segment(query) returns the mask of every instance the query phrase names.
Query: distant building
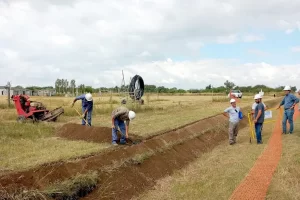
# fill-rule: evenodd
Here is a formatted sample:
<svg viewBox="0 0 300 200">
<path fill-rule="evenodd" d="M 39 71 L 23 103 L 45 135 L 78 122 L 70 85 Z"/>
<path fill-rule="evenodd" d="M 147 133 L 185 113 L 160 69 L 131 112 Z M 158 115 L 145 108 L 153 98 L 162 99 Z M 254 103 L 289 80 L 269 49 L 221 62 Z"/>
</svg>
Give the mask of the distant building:
<svg viewBox="0 0 300 200">
<path fill-rule="evenodd" d="M 11 87 L 10 91 L 10 95 L 26 95 L 31 96 L 33 95 L 33 91 L 31 90 L 26 89 L 18 88 Z M 0 96 L 7 96 L 8 94 L 8 88 L 7 90 L 5 86 L 0 86 Z"/>
<path fill-rule="evenodd" d="M 43 89 L 45 90 L 41 90 L 37 91 L 37 95 L 40 96 L 55 96 L 56 94 L 56 93 L 55 89 Z"/>
</svg>

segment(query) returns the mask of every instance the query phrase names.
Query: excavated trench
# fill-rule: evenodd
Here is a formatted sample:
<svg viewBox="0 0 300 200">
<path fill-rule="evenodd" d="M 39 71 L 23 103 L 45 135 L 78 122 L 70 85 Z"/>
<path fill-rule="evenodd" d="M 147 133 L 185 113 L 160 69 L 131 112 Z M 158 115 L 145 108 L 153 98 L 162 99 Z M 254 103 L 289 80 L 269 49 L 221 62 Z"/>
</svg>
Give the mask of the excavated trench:
<svg viewBox="0 0 300 200">
<path fill-rule="evenodd" d="M 94 191 L 82 199 L 115 199 L 120 196 L 123 199 L 129 199 L 150 188 L 155 185 L 156 180 L 172 174 L 176 170 L 180 169 L 185 166 L 190 162 L 198 158 L 201 154 L 210 150 L 228 138 L 228 119 L 221 115 L 216 115 L 174 130 L 150 138 L 139 144 L 130 146 L 120 146 L 115 149 L 82 159 L 76 162 L 69 162 L 55 163 L 42 166 L 26 171 L 4 175 L 0 177 L 0 184 L 4 187 L 21 187 L 42 189 L 51 183 L 69 178 L 78 172 L 82 173 L 86 173 L 90 170 L 95 170 L 99 172 L 99 181 L 97 186 Z M 265 102 L 270 108 L 279 103 L 277 99 Z M 240 128 L 245 128 L 248 124 L 246 116 L 241 122 Z M 248 110 L 251 108 L 247 107 L 242 110 Z"/>
</svg>

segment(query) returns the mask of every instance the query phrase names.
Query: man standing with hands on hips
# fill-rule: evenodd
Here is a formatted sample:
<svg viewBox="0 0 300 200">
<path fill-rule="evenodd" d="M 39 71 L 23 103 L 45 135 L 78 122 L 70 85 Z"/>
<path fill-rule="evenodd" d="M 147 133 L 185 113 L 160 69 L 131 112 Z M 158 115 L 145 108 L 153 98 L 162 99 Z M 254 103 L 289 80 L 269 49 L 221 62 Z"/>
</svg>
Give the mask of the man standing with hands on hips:
<svg viewBox="0 0 300 200">
<path fill-rule="evenodd" d="M 291 87 L 289 86 L 285 86 L 284 90 L 285 92 L 285 96 L 284 98 L 277 109 L 281 108 L 279 107 L 283 105 L 284 105 L 284 109 L 282 125 L 283 130 L 282 131 L 283 134 L 287 134 L 286 129 L 286 122 L 288 119 L 290 126 L 290 128 L 289 133 L 292 134 L 294 129 L 293 118 L 294 112 L 294 108 L 297 103 L 299 103 L 299 100 L 295 95 L 291 94 Z"/>
<path fill-rule="evenodd" d="M 261 133 L 264 120 L 265 107 L 263 103 L 260 101 L 262 100 L 260 95 L 258 94 L 256 94 L 254 98 L 257 104 L 256 108 L 255 106 L 254 117 L 255 130 L 256 134 L 257 144 L 262 144 L 262 138 Z"/>
<path fill-rule="evenodd" d="M 242 117 L 241 115 L 242 115 L 240 108 L 236 106 L 236 101 L 235 99 L 231 99 L 230 102 L 231 106 L 225 109 L 223 113 L 224 116 L 229 117 L 229 144 L 232 145 L 236 143 L 236 139 L 238 132 L 238 128 L 239 122 Z"/>
</svg>

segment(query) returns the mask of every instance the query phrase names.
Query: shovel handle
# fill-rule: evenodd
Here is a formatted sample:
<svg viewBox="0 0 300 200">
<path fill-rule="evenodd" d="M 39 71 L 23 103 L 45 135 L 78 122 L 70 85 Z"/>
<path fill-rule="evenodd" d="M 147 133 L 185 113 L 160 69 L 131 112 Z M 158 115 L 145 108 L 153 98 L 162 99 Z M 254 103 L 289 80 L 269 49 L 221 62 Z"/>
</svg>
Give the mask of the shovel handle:
<svg viewBox="0 0 300 200">
<path fill-rule="evenodd" d="M 77 112 L 80 117 L 81 115 L 77 109 L 73 107 L 76 112 Z M 84 118 L 83 119 L 88 126 L 90 126 Z"/>
</svg>

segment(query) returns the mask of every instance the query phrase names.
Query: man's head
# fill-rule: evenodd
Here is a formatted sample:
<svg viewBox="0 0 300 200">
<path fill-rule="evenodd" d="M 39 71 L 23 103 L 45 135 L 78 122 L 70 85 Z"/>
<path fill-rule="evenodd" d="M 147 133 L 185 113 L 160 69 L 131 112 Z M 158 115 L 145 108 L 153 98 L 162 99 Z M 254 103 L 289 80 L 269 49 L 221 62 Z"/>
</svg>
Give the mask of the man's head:
<svg viewBox="0 0 300 200">
<path fill-rule="evenodd" d="M 262 98 L 263 97 L 259 94 L 256 94 L 254 97 L 254 99 L 256 103 L 260 103 Z"/>
<path fill-rule="evenodd" d="M 230 104 L 234 107 L 236 107 L 236 100 L 235 99 L 231 99 L 230 102 Z"/>
<path fill-rule="evenodd" d="M 286 87 L 282 90 L 284 90 L 286 95 L 290 93 L 291 91 L 291 87 L 289 86 L 284 86 Z"/>
<path fill-rule="evenodd" d="M 92 101 L 93 99 L 92 98 L 92 94 L 90 93 L 88 93 L 85 95 L 85 99 L 88 101 Z"/>
</svg>

